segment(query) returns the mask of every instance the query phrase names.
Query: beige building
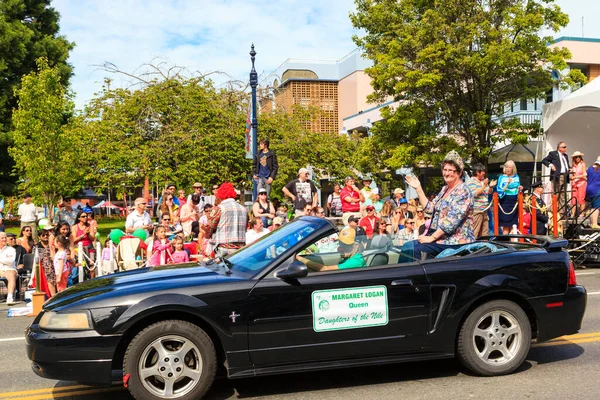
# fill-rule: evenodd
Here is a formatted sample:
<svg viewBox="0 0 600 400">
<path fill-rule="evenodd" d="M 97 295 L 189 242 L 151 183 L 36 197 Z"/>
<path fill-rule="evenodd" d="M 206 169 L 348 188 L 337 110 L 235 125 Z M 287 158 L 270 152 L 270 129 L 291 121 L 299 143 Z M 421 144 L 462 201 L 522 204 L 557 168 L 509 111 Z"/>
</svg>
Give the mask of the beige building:
<svg viewBox="0 0 600 400">
<path fill-rule="evenodd" d="M 362 57 L 358 49 L 339 60 L 310 60 L 288 59 L 265 79 L 261 83 L 263 91 L 259 92 L 261 112 L 265 112 L 274 107 L 279 107 L 292 112 L 295 105 L 307 107 L 312 106 L 319 108 L 322 112 L 320 117 L 311 121 L 305 121 L 306 127 L 313 131 L 346 133 L 355 130 L 367 132 L 373 123 L 381 119 L 379 109 L 388 103 L 378 105 L 367 103 L 367 97 L 373 90 L 370 83 L 370 79 L 363 70 L 372 64 Z"/>
</svg>

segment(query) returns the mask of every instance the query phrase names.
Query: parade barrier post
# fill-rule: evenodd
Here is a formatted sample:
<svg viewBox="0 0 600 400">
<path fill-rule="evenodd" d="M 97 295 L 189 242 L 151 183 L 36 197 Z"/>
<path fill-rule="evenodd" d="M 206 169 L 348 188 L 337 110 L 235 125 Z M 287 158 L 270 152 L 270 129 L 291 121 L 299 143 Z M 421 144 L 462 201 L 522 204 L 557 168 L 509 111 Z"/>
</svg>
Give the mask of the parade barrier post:
<svg viewBox="0 0 600 400">
<path fill-rule="evenodd" d="M 101 252 L 102 250 L 100 241 L 96 241 L 95 248 L 96 246 L 96 257 L 95 261 L 96 267 L 96 273 L 98 277 L 102 276 L 103 275 L 102 266 L 102 261 Z"/>
<path fill-rule="evenodd" d="M 518 228 L 519 234 L 523 234 L 524 230 L 523 206 L 523 193 L 519 191 L 518 196 Z M 518 241 L 522 242 L 525 240 L 522 238 Z"/>
<path fill-rule="evenodd" d="M 538 234 L 537 233 L 537 214 L 536 209 L 537 211 L 537 205 L 536 196 L 531 196 L 531 206 L 530 210 L 531 220 L 531 233 L 534 235 Z"/>
<path fill-rule="evenodd" d="M 556 194 L 552 194 L 552 200 L 553 220 L 553 235 L 556 239 L 557 238 L 559 233 L 558 226 L 558 198 Z"/>
<path fill-rule="evenodd" d="M 83 263 L 84 259 L 83 250 L 83 246 L 81 242 L 79 242 L 78 245 L 78 269 L 79 267 L 78 276 L 78 281 L 79 283 L 83 282 L 84 276 L 84 272 Z"/>
<path fill-rule="evenodd" d="M 493 196 L 493 205 L 494 211 L 493 215 L 494 221 L 494 235 L 498 236 L 499 232 L 499 213 L 498 200 L 499 202 L 498 193 L 494 191 Z"/>
<path fill-rule="evenodd" d="M 115 255 L 113 249 L 113 243 L 111 239 L 109 242 L 109 249 L 110 265 L 109 269 L 111 272 L 109 273 L 113 273 L 116 271 L 115 264 L 115 259 L 114 261 Z"/>
<path fill-rule="evenodd" d="M 36 286 L 35 291 L 32 296 L 32 313 L 27 316 L 36 316 L 42 311 L 42 307 L 44 303 L 45 299 L 45 293 L 41 291 L 41 272 L 39 254 L 38 248 L 36 246 L 34 253 L 34 259 L 33 263 L 36 280 Z"/>
</svg>

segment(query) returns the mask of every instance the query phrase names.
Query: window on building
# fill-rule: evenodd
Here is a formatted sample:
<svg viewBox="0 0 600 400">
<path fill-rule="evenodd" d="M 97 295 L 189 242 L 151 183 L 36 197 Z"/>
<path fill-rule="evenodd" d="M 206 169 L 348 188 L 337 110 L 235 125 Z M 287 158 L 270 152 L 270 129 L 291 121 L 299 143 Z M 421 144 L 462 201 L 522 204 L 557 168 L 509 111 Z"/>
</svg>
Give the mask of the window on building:
<svg viewBox="0 0 600 400">
<path fill-rule="evenodd" d="M 527 100 L 525 99 L 521 99 L 520 102 L 520 110 L 523 111 L 527 111 L 527 105 L 528 107 Z"/>
<path fill-rule="evenodd" d="M 546 103 L 550 103 L 553 102 L 553 89 L 551 88 L 550 90 L 546 92 Z"/>
</svg>

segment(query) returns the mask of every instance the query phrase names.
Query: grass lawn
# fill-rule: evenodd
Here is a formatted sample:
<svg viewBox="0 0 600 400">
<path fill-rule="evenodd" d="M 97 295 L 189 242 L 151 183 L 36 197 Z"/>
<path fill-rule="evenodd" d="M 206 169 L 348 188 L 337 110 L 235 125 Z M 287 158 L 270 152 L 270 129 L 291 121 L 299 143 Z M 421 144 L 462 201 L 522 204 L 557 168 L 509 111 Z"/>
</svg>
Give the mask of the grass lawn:
<svg viewBox="0 0 600 400">
<path fill-rule="evenodd" d="M 98 220 L 98 231 L 100 234 L 100 241 L 103 247 L 105 240 L 112 229 L 119 229 L 123 231 L 125 230 L 125 218 L 121 219 L 114 219 Z M 18 238 L 20 231 L 20 227 L 7 227 L 6 230 L 7 233 L 14 233 Z"/>
</svg>

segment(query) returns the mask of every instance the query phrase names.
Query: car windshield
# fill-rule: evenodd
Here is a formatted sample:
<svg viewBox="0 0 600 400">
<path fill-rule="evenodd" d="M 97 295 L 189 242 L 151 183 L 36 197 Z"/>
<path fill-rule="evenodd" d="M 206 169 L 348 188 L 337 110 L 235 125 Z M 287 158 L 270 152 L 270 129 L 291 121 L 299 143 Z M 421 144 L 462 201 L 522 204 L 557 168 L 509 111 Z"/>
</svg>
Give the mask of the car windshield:
<svg viewBox="0 0 600 400">
<path fill-rule="evenodd" d="M 243 248 L 230 256 L 226 257 L 231 263 L 231 271 L 242 274 L 251 277 L 273 262 L 277 258 L 284 255 L 300 241 L 329 224 L 326 220 L 318 218 L 301 218 L 285 225 L 267 235 L 250 245 Z"/>
</svg>

